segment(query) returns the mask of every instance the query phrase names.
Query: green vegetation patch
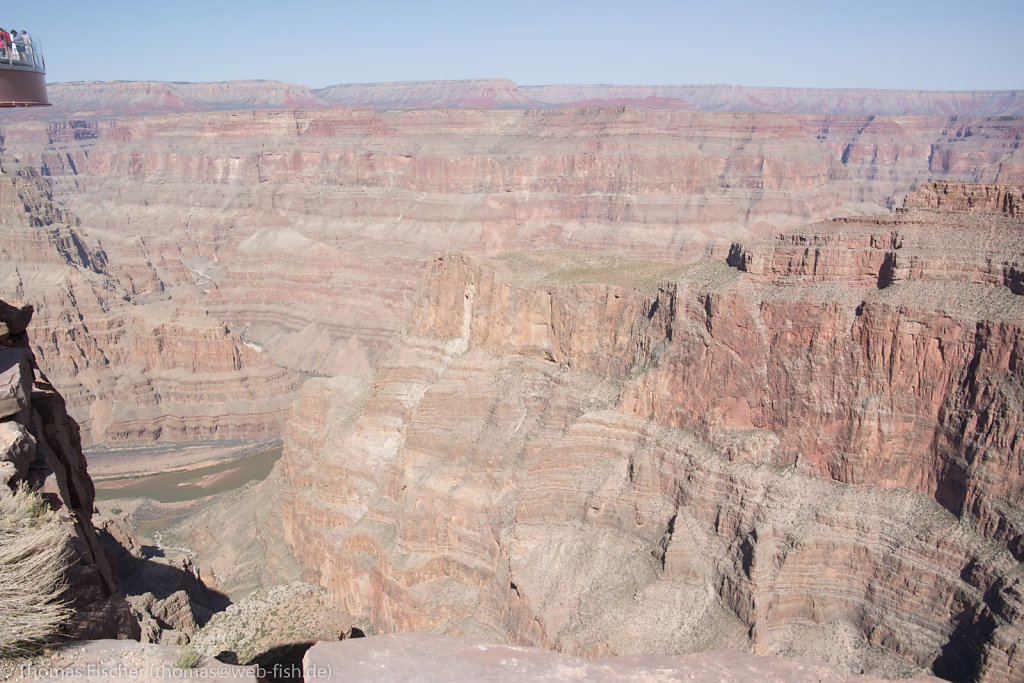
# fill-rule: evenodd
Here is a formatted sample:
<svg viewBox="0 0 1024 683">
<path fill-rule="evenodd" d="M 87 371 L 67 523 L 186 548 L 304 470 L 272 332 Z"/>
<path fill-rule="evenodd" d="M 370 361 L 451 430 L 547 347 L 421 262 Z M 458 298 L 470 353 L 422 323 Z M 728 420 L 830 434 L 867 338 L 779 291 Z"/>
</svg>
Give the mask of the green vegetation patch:
<svg viewBox="0 0 1024 683">
<path fill-rule="evenodd" d="M 587 252 L 557 249 L 546 249 L 510 253 L 485 260 L 500 274 L 521 284 L 584 284 L 609 285 L 649 292 L 654 290 L 661 281 L 679 278 L 691 267 L 686 264 L 631 259 L 617 254 Z"/>
</svg>

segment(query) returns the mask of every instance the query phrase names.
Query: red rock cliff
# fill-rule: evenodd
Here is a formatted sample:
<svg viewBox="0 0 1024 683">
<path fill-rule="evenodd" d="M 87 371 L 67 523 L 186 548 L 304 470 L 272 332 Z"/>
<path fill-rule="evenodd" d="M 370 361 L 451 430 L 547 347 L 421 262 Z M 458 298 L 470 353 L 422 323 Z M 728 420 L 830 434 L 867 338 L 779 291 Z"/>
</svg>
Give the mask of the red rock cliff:
<svg viewBox="0 0 1024 683">
<path fill-rule="evenodd" d="M 141 236 L 119 245 L 116 261 L 112 263 L 100 242 L 84 234 L 77 217 L 58 207 L 39 172 L 4 157 L 0 158 L 0 289 L 8 296 L 32 301 L 35 312 L 33 351 L 66 395 L 70 412 L 82 426 L 85 442 L 130 443 L 161 438 L 172 441 L 211 439 L 260 439 L 279 435 L 281 415 L 302 381 L 298 374 L 275 366 L 196 302 L 197 277 L 175 256 L 155 253 Z M 191 281 L 185 290 L 171 286 L 185 276 Z"/>
<path fill-rule="evenodd" d="M 485 260 L 453 255 L 436 260 L 407 334 L 371 378 L 310 381 L 292 412 L 286 444 L 285 530 L 312 578 L 326 585 L 345 610 L 369 617 L 382 631 L 431 630 L 547 646 L 574 653 L 684 652 L 723 647 L 822 657 L 845 667 L 903 674 L 921 667 L 956 680 L 1011 680 L 1023 674 L 1021 536 L 1024 303 L 1002 274 L 1019 267 L 1024 226 L 1018 217 L 1000 211 L 956 211 L 913 209 L 884 218 L 825 222 L 732 251 L 731 264 L 706 260 L 686 269 L 550 251 Z M 970 196 L 987 190 L 961 187 Z"/>
<path fill-rule="evenodd" d="M 623 106 L 542 111 L 403 111 L 341 110 L 224 111 L 176 115 L 101 117 L 84 104 L 74 117 L 4 122 L 3 148 L 37 176 L 69 223 L 51 242 L 75 235 L 85 255 L 103 254 L 102 277 L 67 272 L 69 286 L 25 274 L 39 231 L 2 233 L 24 266 L 8 285 L 11 295 L 37 302 L 37 324 L 54 332 L 37 336 L 38 352 L 61 383 L 87 438 L 111 441 L 270 436 L 305 373 L 330 375 L 373 367 L 410 313 L 415 289 L 433 253 L 446 248 L 485 254 L 550 246 L 625 253 L 630 256 L 689 262 L 708 254 L 724 256 L 733 240 L 758 240 L 801 224 L 837 215 L 886 213 L 910 189 L 929 180 L 1018 183 L 1024 180 L 1023 120 L 1011 117 L 776 114 L 637 111 Z M 197 386 L 181 380 L 185 367 L 150 367 L 162 357 L 146 340 L 165 322 L 180 340 L 192 339 L 198 356 L 217 335 L 218 362 Z M 150 384 L 138 384 L 116 369 L 133 364 L 132 340 L 145 362 L 131 372 L 159 375 Z M 219 429 L 187 408 L 195 399 L 218 404 Z M 257 86 L 215 88 L 229 102 Z M 114 85 L 130 101 L 141 86 Z M 78 313 L 92 324 L 82 331 Z M 110 363 L 98 362 L 100 347 Z"/>
</svg>

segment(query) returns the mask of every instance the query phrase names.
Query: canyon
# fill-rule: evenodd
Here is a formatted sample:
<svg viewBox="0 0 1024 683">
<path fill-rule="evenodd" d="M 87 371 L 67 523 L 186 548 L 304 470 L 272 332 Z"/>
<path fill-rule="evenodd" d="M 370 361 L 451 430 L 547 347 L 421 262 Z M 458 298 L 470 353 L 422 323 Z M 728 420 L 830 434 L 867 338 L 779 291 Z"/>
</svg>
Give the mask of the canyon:
<svg viewBox="0 0 1024 683">
<path fill-rule="evenodd" d="M 468 640 L 410 639 L 407 647 L 471 654 L 483 642 L 554 649 L 563 656 L 542 666 L 587 668 L 593 662 L 722 667 L 710 650 L 741 650 L 770 676 L 770 655 L 826 662 L 816 675 L 937 676 L 956 681 L 1005 681 L 1024 677 L 1024 449 L 1024 124 L 1018 92 L 932 93 L 697 87 L 527 86 L 498 80 L 305 87 L 269 82 L 55 84 L 52 110 L 0 116 L 0 295 L 34 321 L 18 352 L 63 395 L 74 453 L 81 442 L 92 466 L 133 459 L 142 472 L 151 453 L 284 439 L 284 455 L 267 481 L 196 507 L 194 518 L 175 520 L 174 539 L 201 551 L 195 573 L 247 593 L 300 577 L 327 590 L 331 628 L 443 633 Z M 179 596 L 131 596 L 131 608 L 152 640 L 224 643 L 197 630 L 204 607 Z M 62 496 L 83 520 L 93 513 L 91 485 Z M 102 533 L 138 551 L 116 514 L 105 521 Z M 108 576 L 102 595 L 122 617 L 128 608 Z M 184 630 L 156 622 L 180 607 Z M 352 666 L 374 651 L 339 648 Z M 135 635 L 128 619 L 102 635 Z M 318 645 L 309 661 L 336 650 Z"/>
<path fill-rule="evenodd" d="M 857 114 L 644 111 L 626 106 L 558 109 L 384 111 L 319 107 L 281 93 L 281 83 L 176 84 L 185 109 L 216 101 L 231 111 L 141 114 L 123 98 L 171 86 L 148 83 L 54 84 L 53 111 L 5 114 L 2 124 L 4 177 L 16 207 L 3 217 L 4 292 L 36 303 L 36 353 L 62 389 L 87 445 L 121 447 L 162 441 L 249 440 L 279 437 L 287 408 L 306 378 L 369 370 L 387 350 L 410 313 L 417 288 L 434 253 L 449 248 L 484 255 L 546 247 L 615 252 L 639 258 L 689 263 L 705 256 L 725 257 L 733 240 L 754 241 L 825 217 L 885 214 L 922 182 L 940 180 L 1009 184 L 1024 182 L 1023 119 L 982 113 L 1011 109 L 964 104 L 969 115 L 888 116 Z M 420 84 L 435 99 L 480 83 Z M 98 100 L 121 111 L 116 118 L 94 112 Z M 291 109 L 237 109 L 244 106 L 269 106 L 270 99 Z M 907 93 L 891 93 L 890 107 L 904 101 Z"/>
</svg>

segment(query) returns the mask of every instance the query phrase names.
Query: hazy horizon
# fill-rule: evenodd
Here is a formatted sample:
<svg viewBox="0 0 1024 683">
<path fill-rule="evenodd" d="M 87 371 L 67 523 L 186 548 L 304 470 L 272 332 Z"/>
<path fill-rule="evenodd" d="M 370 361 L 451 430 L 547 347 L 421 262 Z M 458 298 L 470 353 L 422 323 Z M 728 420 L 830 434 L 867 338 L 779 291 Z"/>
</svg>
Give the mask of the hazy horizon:
<svg viewBox="0 0 1024 683">
<path fill-rule="evenodd" d="M 917 88 L 890 88 L 823 86 L 819 87 L 758 85 L 753 85 L 738 83 L 562 83 L 519 83 L 505 77 L 480 77 L 461 79 L 426 79 L 407 81 L 376 81 L 331 83 L 324 86 L 315 87 L 293 82 L 262 78 L 254 78 L 205 81 L 166 80 L 144 79 L 98 79 L 59 81 L 48 80 L 48 85 L 65 85 L 81 83 L 131 83 L 144 82 L 195 85 L 240 82 L 269 82 L 308 87 L 312 90 L 322 90 L 337 86 L 359 86 L 392 85 L 427 83 L 451 83 L 481 81 L 511 81 L 519 88 L 549 87 L 553 86 L 582 87 L 655 87 L 663 88 L 722 87 L 777 89 L 833 90 L 866 91 L 877 90 L 935 92 L 1024 92 L 1024 87 L 1014 88 L 929 89 Z"/>
<path fill-rule="evenodd" d="M 444 3 L 384 2 L 372 4 L 302 0 L 293 3 L 184 0 L 175 4 L 59 0 L 5 7 L 0 26 L 27 30 L 43 43 L 49 82 L 106 81 L 221 82 L 239 80 L 272 80 L 319 88 L 343 84 L 503 78 L 521 85 L 725 85 L 827 89 L 935 90 L 956 91 L 1024 89 L 1024 42 L 1016 35 L 1024 20 L 1024 4 L 1005 0 L 987 0 L 966 8 L 948 1 L 892 3 L 868 0 L 853 7 L 793 0 L 775 3 L 725 2 L 714 5 L 689 1 L 643 0 L 627 7 L 613 2 L 518 2 L 511 6 L 485 6 L 461 1 Z"/>
</svg>

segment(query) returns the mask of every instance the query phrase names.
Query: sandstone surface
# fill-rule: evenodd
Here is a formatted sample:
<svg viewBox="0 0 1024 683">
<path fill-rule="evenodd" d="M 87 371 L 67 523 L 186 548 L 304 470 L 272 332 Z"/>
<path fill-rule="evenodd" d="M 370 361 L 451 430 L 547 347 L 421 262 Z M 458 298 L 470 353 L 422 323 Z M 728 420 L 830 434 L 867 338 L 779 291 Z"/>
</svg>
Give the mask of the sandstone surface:
<svg viewBox="0 0 1024 683">
<path fill-rule="evenodd" d="M 733 245 L 729 259 L 679 266 L 547 250 L 485 259 L 452 254 L 435 259 L 407 332 L 371 374 L 309 381 L 291 412 L 285 447 L 284 529 L 312 581 L 325 585 L 344 610 L 368 619 L 379 632 L 430 631 L 555 649 L 571 654 L 683 653 L 726 647 L 762 654 L 816 657 L 842 669 L 901 676 L 928 670 L 951 680 L 1005 681 L 1024 676 L 1024 606 L 1021 425 L 1024 418 L 1024 303 L 1017 288 L 1024 225 L 1016 211 L 1022 189 L 924 186 L 903 211 L 886 216 L 821 222 L 756 243 Z M 935 204 L 935 194 L 996 200 Z"/>
<path fill-rule="evenodd" d="M 62 648 L 31 660 L 5 665 L 5 679 L 13 682 L 78 680 L 93 683 L 105 683 L 128 680 L 142 683 L 189 680 L 232 681 L 258 681 L 256 667 L 235 666 L 223 663 L 209 656 L 199 656 L 196 665 L 190 668 L 181 668 L 182 649 L 172 647 L 127 641 L 95 640 L 70 643 Z"/>
<path fill-rule="evenodd" d="M 810 660 L 786 660 L 734 652 L 721 652 L 682 656 L 655 655 L 584 659 L 532 648 L 507 646 L 476 640 L 424 634 L 405 633 L 336 643 L 318 642 L 307 653 L 303 662 L 307 683 L 334 680 L 339 671 L 355 680 L 373 680 L 381 683 L 414 681 L 456 683 L 462 681 L 514 682 L 523 681 L 642 681 L 724 683 L 750 683 L 785 681 L 792 683 L 874 683 L 881 680 L 871 676 L 851 675 Z M 939 681 L 934 678 L 915 678 L 914 681 Z"/>
</svg>

